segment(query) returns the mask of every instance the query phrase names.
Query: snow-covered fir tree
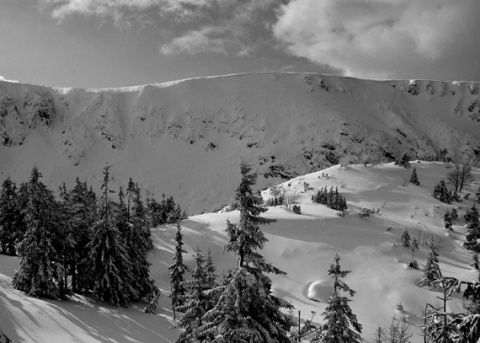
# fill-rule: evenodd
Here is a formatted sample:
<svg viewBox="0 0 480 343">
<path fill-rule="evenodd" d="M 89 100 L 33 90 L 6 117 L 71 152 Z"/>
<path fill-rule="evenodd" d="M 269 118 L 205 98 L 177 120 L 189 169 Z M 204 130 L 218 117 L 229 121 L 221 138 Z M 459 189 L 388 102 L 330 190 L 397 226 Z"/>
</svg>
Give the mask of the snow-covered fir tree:
<svg viewBox="0 0 480 343">
<path fill-rule="evenodd" d="M 3 181 L 0 193 L 0 248 L 2 254 L 15 255 L 17 251 L 15 247 L 21 238 L 21 233 L 17 228 L 18 216 L 20 216 L 20 212 L 17 206 L 17 195 L 16 186 L 14 182 L 13 183 L 9 177 Z"/>
<path fill-rule="evenodd" d="M 216 268 L 213 262 L 213 259 L 210 248 L 207 254 L 207 256 L 205 265 L 206 279 L 206 285 L 208 289 L 212 289 L 218 285 L 216 281 L 217 275 L 215 274 L 216 270 Z"/>
<path fill-rule="evenodd" d="M 436 250 L 436 246 L 433 244 L 430 245 L 431 250 L 430 250 L 424 270 L 424 275 L 422 279 L 417 283 L 421 287 L 435 287 L 435 282 L 440 279 L 442 275 L 438 262 L 439 262 L 438 258 L 438 254 Z"/>
<path fill-rule="evenodd" d="M 440 180 L 438 184 L 435 185 L 433 192 L 433 197 L 444 203 L 450 204 L 452 200 L 452 195 L 450 191 L 447 188 L 444 179 Z"/>
<path fill-rule="evenodd" d="M 90 265 L 89 272 L 94 284 L 93 291 L 95 295 L 103 301 L 109 302 L 118 306 L 129 306 L 134 292 L 132 287 L 134 276 L 132 273 L 132 262 L 128 254 L 128 250 L 123 241 L 119 230 L 115 225 L 115 207 L 109 197 L 111 192 L 109 188 L 110 176 L 110 167 L 108 164 L 103 171 L 103 181 L 101 187 L 103 191 L 99 204 L 99 218 L 91 230 L 93 235 L 91 242 L 88 244 Z"/>
<path fill-rule="evenodd" d="M 402 235 L 401 237 L 402 245 L 405 247 L 410 247 L 411 239 L 410 234 L 409 236 L 408 230 L 405 230 Z"/>
<path fill-rule="evenodd" d="M 271 295 L 271 279 L 262 273 L 267 272 L 273 272 L 279 274 L 286 274 L 271 264 L 266 262 L 264 258 L 257 250 L 262 249 L 267 240 L 259 226 L 273 222 L 259 215 L 267 210 L 263 205 L 263 201 L 260 195 L 251 189 L 255 183 L 257 175 L 251 172 L 251 167 L 243 161 L 241 167 L 241 181 L 236 191 L 235 201 L 239 204 L 240 220 L 238 224 L 234 224 L 228 221 L 226 229 L 229 239 L 225 249 L 238 255 L 238 267 L 228 275 L 224 286 L 219 288 L 221 292 L 215 307 L 206 313 L 203 319 L 203 325 L 198 330 L 200 339 L 209 342 L 225 343 L 248 342 L 290 343 L 287 333 L 293 324 L 291 317 L 281 311 L 281 308 L 290 308 L 291 304 Z"/>
<path fill-rule="evenodd" d="M 170 295 L 173 313 L 174 315 L 174 320 L 176 320 L 176 307 L 182 305 L 184 299 L 185 293 L 185 289 L 183 284 L 184 280 L 184 273 L 189 270 L 183 261 L 183 254 L 187 252 L 182 248 L 183 244 L 183 237 L 181 232 L 181 228 L 180 224 L 177 224 L 177 230 L 175 238 L 176 244 L 175 250 L 174 263 L 169 267 L 170 273 L 170 277 L 171 295 Z"/>
<path fill-rule="evenodd" d="M 464 247 L 469 250 L 479 253 L 480 251 L 480 245 L 479 241 L 480 237 L 480 218 L 478 210 L 474 204 L 465 214 L 464 218 L 467 223 L 467 231 L 466 240 L 464 244 Z"/>
<path fill-rule="evenodd" d="M 64 247 L 59 227 L 58 212 L 58 206 L 52 192 L 40 181 L 41 175 L 36 166 L 32 170 L 28 186 L 28 202 L 24 210 L 25 219 L 27 230 L 16 251 L 21 258 L 20 266 L 13 278 L 12 284 L 14 288 L 25 292 L 30 295 L 52 298 L 62 297 L 64 276 L 63 259 L 61 253 Z"/>
<path fill-rule="evenodd" d="M 186 290 L 187 294 L 183 297 L 184 303 L 176 308 L 182 314 L 178 322 L 177 327 L 181 329 L 181 333 L 175 342 L 180 343 L 195 342 L 199 340 L 200 334 L 199 329 L 203 324 L 203 317 L 209 309 L 209 300 L 205 292 L 207 286 L 205 264 L 205 259 L 200 249 L 197 246 L 195 260 L 196 266 L 192 273 L 193 280 L 184 281 L 183 286 Z"/>
<path fill-rule="evenodd" d="M 68 277 L 70 274 L 74 274 L 77 257 L 76 254 L 76 239 L 73 224 L 73 203 L 71 199 L 71 192 L 66 187 L 65 183 L 59 188 L 60 195 L 58 205 L 58 210 L 59 222 L 61 229 L 62 238 L 64 243 L 62 251 L 63 263 L 65 274 L 65 282 L 64 280 L 65 287 L 68 287 Z"/>
<path fill-rule="evenodd" d="M 362 330 L 362 326 L 348 304 L 352 300 L 347 297 L 342 296 L 340 292 L 348 292 L 352 298 L 356 292 L 349 287 L 342 279 L 351 272 L 349 271 L 341 270 L 340 261 L 340 257 L 337 253 L 334 258 L 334 263 L 329 266 L 328 275 L 334 280 L 333 292 L 329 299 L 328 304 L 323 313 L 324 318 L 326 322 L 325 326 L 321 326 L 314 334 L 314 337 L 311 342 L 314 343 L 361 343 L 362 341 L 360 334 Z"/>
<path fill-rule="evenodd" d="M 87 246 L 91 239 L 91 230 L 96 220 L 97 211 L 96 204 L 96 195 L 91 188 L 89 189 L 86 182 L 82 182 L 76 177 L 75 185 L 70 192 L 71 209 L 70 214 L 70 218 L 73 236 L 75 241 L 75 247 L 74 258 L 70 266 L 69 275 L 71 275 L 72 289 L 75 292 L 87 292 L 93 288 L 93 284 L 88 272 L 90 262 L 89 259 Z"/>
<path fill-rule="evenodd" d="M 135 291 L 135 296 L 133 300 L 139 300 L 144 296 L 154 297 L 157 292 L 154 282 L 150 278 L 150 263 L 147 258 L 149 250 L 153 249 L 153 243 L 151 237 L 150 229 L 146 220 L 146 215 L 144 206 L 141 197 L 141 192 L 139 186 L 130 179 L 127 190 L 127 215 L 129 235 L 129 240 L 127 244 L 129 255 L 132 260 L 133 268 L 132 272 L 135 277 L 133 286 Z"/>
<path fill-rule="evenodd" d="M 453 221 L 452 217 L 449 211 L 447 210 L 444 215 L 444 224 L 445 228 L 449 230 L 454 230 L 452 229 Z"/>
</svg>

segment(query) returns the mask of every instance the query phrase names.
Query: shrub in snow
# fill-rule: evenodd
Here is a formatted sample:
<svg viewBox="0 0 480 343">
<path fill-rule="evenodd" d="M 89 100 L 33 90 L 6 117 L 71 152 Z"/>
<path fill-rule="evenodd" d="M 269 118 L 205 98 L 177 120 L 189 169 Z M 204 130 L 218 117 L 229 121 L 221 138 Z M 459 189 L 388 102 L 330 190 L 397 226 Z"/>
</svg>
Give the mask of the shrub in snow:
<svg viewBox="0 0 480 343">
<path fill-rule="evenodd" d="M 369 217 L 371 213 L 372 214 L 375 214 L 375 209 L 362 208 L 362 209 L 359 214 L 360 217 Z"/>
<path fill-rule="evenodd" d="M 295 214 L 301 214 L 301 209 L 300 205 L 293 205 L 292 210 Z"/>
</svg>

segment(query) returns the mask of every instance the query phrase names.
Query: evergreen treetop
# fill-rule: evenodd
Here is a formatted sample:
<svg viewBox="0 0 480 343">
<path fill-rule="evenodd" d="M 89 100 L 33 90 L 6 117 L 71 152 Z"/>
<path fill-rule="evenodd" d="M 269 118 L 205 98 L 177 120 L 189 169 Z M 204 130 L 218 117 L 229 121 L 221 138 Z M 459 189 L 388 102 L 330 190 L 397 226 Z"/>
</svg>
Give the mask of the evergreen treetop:
<svg viewBox="0 0 480 343">
<path fill-rule="evenodd" d="M 265 261 L 263 257 L 255 250 L 262 249 L 267 240 L 259 226 L 274 222 L 275 220 L 261 217 L 260 214 L 265 212 L 269 209 L 263 206 L 263 199 L 259 194 L 252 191 L 252 187 L 256 181 L 257 175 L 251 172 L 251 166 L 242 161 L 241 170 L 242 179 L 236 191 L 235 200 L 239 203 L 240 215 L 240 220 L 238 224 L 234 224 L 227 220 L 227 227 L 226 232 L 230 239 L 225 248 L 225 250 L 233 252 L 239 256 L 238 266 L 241 268 L 250 266 L 250 263 L 254 267 L 266 272 L 283 273 Z"/>
<path fill-rule="evenodd" d="M 346 292 L 353 297 L 356 292 L 349 287 L 341 278 L 345 278 L 351 271 L 342 270 L 339 262 L 341 258 L 337 253 L 334 258 L 334 263 L 329 266 L 328 275 L 334 280 L 333 292 L 329 299 L 328 304 L 323 314 L 326 321 L 325 330 L 321 327 L 314 333 L 314 339 L 310 342 L 335 343 L 358 343 L 362 342 L 360 334 L 362 330 L 362 325 L 357 321 L 357 317 L 352 311 L 348 304 L 352 300 L 344 296 L 341 296 L 340 291 Z M 353 330 L 349 327 L 352 326 Z"/>
</svg>

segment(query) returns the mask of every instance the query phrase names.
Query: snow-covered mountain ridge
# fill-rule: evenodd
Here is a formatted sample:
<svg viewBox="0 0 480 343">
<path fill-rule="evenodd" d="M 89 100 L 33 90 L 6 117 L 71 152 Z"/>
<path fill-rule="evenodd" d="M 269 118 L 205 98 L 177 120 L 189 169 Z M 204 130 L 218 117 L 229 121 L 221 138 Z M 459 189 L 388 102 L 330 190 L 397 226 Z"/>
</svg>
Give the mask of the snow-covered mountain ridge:
<svg viewBox="0 0 480 343">
<path fill-rule="evenodd" d="M 119 184 L 125 183 L 130 175 L 152 193 L 173 195 L 190 214 L 211 210 L 229 202 L 233 189 L 239 180 L 238 167 L 241 159 L 246 158 L 259 168 L 259 187 L 272 184 L 282 178 L 288 178 L 339 163 L 372 161 L 391 158 L 406 151 L 411 157 L 428 160 L 437 159 L 442 148 L 459 153 L 467 160 L 476 160 L 480 151 L 480 109 L 479 84 L 470 82 L 412 81 L 374 81 L 315 74 L 293 74 L 261 73 L 190 79 L 161 84 L 102 90 L 50 88 L 18 83 L 0 82 L 0 175 L 25 180 L 33 165 L 37 165 L 50 185 L 55 186 L 79 176 L 96 184 L 102 168 L 106 162 L 112 164 Z"/>
</svg>

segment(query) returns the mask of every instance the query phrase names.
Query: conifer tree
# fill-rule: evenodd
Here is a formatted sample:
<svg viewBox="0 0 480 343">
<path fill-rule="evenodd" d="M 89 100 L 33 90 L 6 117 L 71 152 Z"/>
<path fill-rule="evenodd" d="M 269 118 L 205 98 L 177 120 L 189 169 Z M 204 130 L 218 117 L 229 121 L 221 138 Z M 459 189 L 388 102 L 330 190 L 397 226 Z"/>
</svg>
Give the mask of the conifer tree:
<svg viewBox="0 0 480 343">
<path fill-rule="evenodd" d="M 286 274 L 266 261 L 257 250 L 262 249 L 267 240 L 261 230 L 260 225 L 271 223 L 270 219 L 263 218 L 259 215 L 267 210 L 263 205 L 261 196 L 251 190 L 256 181 L 256 174 L 252 173 L 249 165 L 242 161 L 241 168 L 241 181 L 236 191 L 235 200 L 239 203 L 240 219 L 238 225 L 227 221 L 227 232 L 229 239 L 225 249 L 238 255 L 238 266 L 225 281 L 226 285 L 218 288 L 222 291 L 214 308 L 207 312 L 203 319 L 203 326 L 199 328 L 199 337 L 205 341 L 222 343 L 249 342 L 267 342 L 290 343 L 287 333 L 293 323 L 289 315 L 281 312 L 281 307 L 290 309 L 291 305 L 271 294 L 271 280 L 262 273 L 271 272 L 278 274 Z"/>
<path fill-rule="evenodd" d="M 25 215 L 25 210 L 29 201 L 30 197 L 29 198 L 28 182 L 21 182 L 18 188 L 16 202 L 16 220 L 17 218 L 16 225 L 16 230 L 18 234 L 15 243 L 16 247 L 23 238 L 27 230 L 27 227 Z"/>
<path fill-rule="evenodd" d="M 216 272 L 216 268 L 213 262 L 212 253 L 211 255 L 211 250 L 209 249 L 206 260 L 205 270 L 206 272 L 206 279 L 207 289 L 211 289 L 217 286 L 216 277 L 218 276 L 214 273 Z"/>
<path fill-rule="evenodd" d="M 472 258 L 470 266 L 476 270 L 478 271 L 480 267 L 480 263 L 479 259 L 478 254 L 477 252 L 473 252 Z"/>
<path fill-rule="evenodd" d="M 32 171 L 28 185 L 28 193 L 29 199 L 24 211 L 27 230 L 18 247 L 17 253 L 21 258 L 19 270 L 15 274 L 12 282 L 13 288 L 23 291 L 32 296 L 40 296 L 50 298 L 56 298 L 63 295 L 62 285 L 64 278 L 63 260 L 61 254 L 63 243 L 59 231 L 58 214 L 58 206 L 52 193 L 40 180 L 41 174 L 35 166 Z"/>
<path fill-rule="evenodd" d="M 480 237 L 480 217 L 477 209 L 475 203 L 465 214 L 464 218 L 467 223 L 467 230 L 468 232 L 466 236 L 466 242 L 463 244 L 466 249 L 474 251 L 478 253 L 480 252 L 480 245 L 479 241 Z"/>
<path fill-rule="evenodd" d="M 183 285 L 188 293 L 184 298 L 185 302 L 183 305 L 177 306 L 177 310 L 183 313 L 177 325 L 178 328 L 183 329 L 181 332 L 179 337 L 175 342 L 180 343 L 195 342 L 199 337 L 199 329 L 203 324 L 203 317 L 209 309 L 209 300 L 205 292 L 207 286 L 205 264 L 205 260 L 201 251 L 197 246 L 195 258 L 196 267 L 192 273 L 193 280 L 185 281 L 184 280 Z"/>
<path fill-rule="evenodd" d="M 444 215 L 444 222 L 445 228 L 449 230 L 454 230 L 452 229 L 453 221 L 450 212 L 447 210 Z"/>
<path fill-rule="evenodd" d="M 334 258 L 334 262 L 330 267 L 328 274 L 334 281 L 334 289 L 332 294 L 329 299 L 328 304 L 323 315 L 326 321 L 325 330 L 321 326 L 314 334 L 314 339 L 310 342 L 335 343 L 358 343 L 362 342 L 360 334 L 362 330 L 362 325 L 358 323 L 356 315 L 352 311 L 348 304 L 352 300 L 344 296 L 339 292 L 348 292 L 352 298 L 356 292 L 349 287 L 345 282 L 340 279 L 345 277 L 350 271 L 341 270 L 340 262 L 340 257 L 337 253 Z M 352 326 L 353 330 L 349 327 Z"/>
<path fill-rule="evenodd" d="M 72 280 L 75 268 L 77 258 L 76 253 L 76 247 L 77 243 L 73 226 L 73 203 L 71 197 L 71 192 L 67 190 L 65 183 L 59 188 L 60 194 L 60 198 L 58 204 L 58 213 L 61 230 L 62 239 L 64 244 L 62 250 L 63 264 L 65 272 L 65 277 L 64 284 L 66 288 L 68 285 L 68 276 L 72 274 Z"/>
<path fill-rule="evenodd" d="M 434 198 L 438 199 L 440 201 L 445 203 L 450 204 L 452 200 L 452 195 L 447 188 L 444 180 L 442 179 L 439 183 L 435 185 L 433 193 Z"/>
<path fill-rule="evenodd" d="M 433 242 L 430 246 L 431 249 L 428 256 L 424 271 L 424 277 L 419 281 L 418 285 L 421 287 L 435 287 L 435 281 L 439 280 L 442 276 L 442 274 L 438 262 L 439 262 L 438 257 L 438 253 L 436 252 L 436 248 Z"/>
<path fill-rule="evenodd" d="M 133 277 L 132 272 L 132 262 L 128 255 L 128 251 L 121 237 L 120 231 L 115 225 L 115 219 L 114 206 L 109 198 L 111 192 L 109 188 L 110 176 L 110 167 L 108 164 L 103 171 L 103 181 L 101 187 L 103 193 L 100 199 L 99 208 L 99 218 L 92 229 L 93 236 L 91 242 L 88 244 L 90 265 L 89 272 L 94 284 L 93 293 L 103 301 L 109 302 L 118 306 L 129 306 L 134 292 L 132 288 Z"/>
<path fill-rule="evenodd" d="M 408 230 L 405 230 L 402 235 L 401 238 L 402 243 L 404 247 L 408 247 L 410 246 L 411 238 L 408 232 Z"/>
<path fill-rule="evenodd" d="M 129 181 L 129 187 L 127 190 L 127 195 L 131 195 L 130 204 L 131 208 L 127 210 L 131 242 L 128 244 L 129 254 L 133 263 L 133 274 L 135 275 L 134 288 L 136 291 L 136 296 L 135 301 L 147 295 L 150 294 L 150 297 L 154 297 L 156 292 L 153 280 L 150 279 L 150 263 L 147 258 L 149 250 L 153 249 L 153 243 L 151 237 L 151 233 L 147 223 L 145 209 L 141 197 L 141 193 L 138 184 Z"/>
<path fill-rule="evenodd" d="M 420 185 L 420 182 L 419 182 L 416 170 L 416 168 L 413 168 L 411 176 L 409 182 L 414 184 L 416 185 Z"/>
<path fill-rule="evenodd" d="M 96 220 L 96 194 L 88 186 L 86 182 L 81 182 L 77 176 L 74 188 L 70 191 L 70 199 L 72 208 L 70 212 L 72 231 L 75 242 L 75 247 L 74 258 L 71 263 L 69 273 L 72 278 L 72 290 L 75 292 L 82 291 L 86 292 L 93 288 L 92 281 L 88 273 L 89 263 L 87 244 L 91 241 L 91 230 Z"/>
<path fill-rule="evenodd" d="M 159 299 L 161 295 L 161 293 L 157 286 L 151 296 L 151 299 L 150 299 L 148 304 L 144 311 L 145 313 L 154 314 L 156 313 L 156 310 L 158 306 Z"/>
<path fill-rule="evenodd" d="M 173 258 L 175 262 L 169 268 L 170 271 L 171 299 L 172 308 L 174 316 L 174 320 L 176 320 L 176 306 L 182 306 L 185 294 L 185 289 L 183 284 L 184 280 L 184 273 L 188 270 L 187 266 L 183 262 L 183 253 L 187 253 L 182 249 L 183 243 L 183 237 L 181 233 L 181 228 L 180 224 L 177 224 L 177 230 L 175 240 L 176 242 L 175 255 Z"/>
<path fill-rule="evenodd" d="M 9 177 L 3 181 L 0 193 L 0 248 L 2 254 L 15 255 L 16 253 L 16 244 L 21 238 L 22 234 L 17 227 L 18 217 L 20 216 L 20 212 L 17 206 L 17 193 L 15 184 Z"/>
</svg>

